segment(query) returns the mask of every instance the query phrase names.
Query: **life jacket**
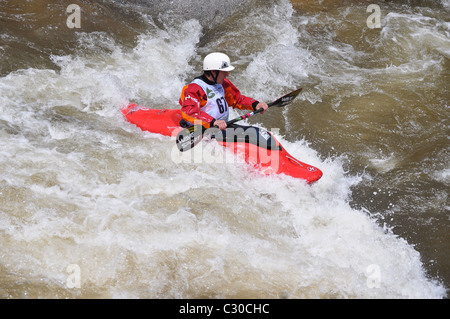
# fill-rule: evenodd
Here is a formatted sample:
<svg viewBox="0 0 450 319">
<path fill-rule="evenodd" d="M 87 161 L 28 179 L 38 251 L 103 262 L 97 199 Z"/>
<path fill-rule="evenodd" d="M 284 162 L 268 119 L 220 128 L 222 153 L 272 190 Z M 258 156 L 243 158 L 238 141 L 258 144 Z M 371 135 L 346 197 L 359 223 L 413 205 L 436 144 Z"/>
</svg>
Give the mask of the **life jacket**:
<svg viewBox="0 0 450 319">
<path fill-rule="evenodd" d="M 217 84 L 207 79 L 205 75 L 196 78 L 182 89 L 181 96 L 179 102 L 182 107 L 182 116 L 186 124 L 192 124 L 197 121 L 202 123 L 205 128 L 209 128 L 214 120 L 228 120 L 229 112 L 229 107 L 247 110 L 255 110 L 256 105 L 260 102 L 254 99 L 244 96 L 240 92 L 228 79 L 224 80 L 223 84 Z"/>
</svg>

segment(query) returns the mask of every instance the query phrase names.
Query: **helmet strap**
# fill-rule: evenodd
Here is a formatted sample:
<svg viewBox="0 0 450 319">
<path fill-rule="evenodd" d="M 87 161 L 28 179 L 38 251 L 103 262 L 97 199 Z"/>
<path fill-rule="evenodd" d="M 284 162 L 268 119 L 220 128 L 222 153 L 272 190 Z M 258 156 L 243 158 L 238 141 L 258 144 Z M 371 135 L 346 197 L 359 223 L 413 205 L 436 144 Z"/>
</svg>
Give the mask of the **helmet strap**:
<svg viewBox="0 0 450 319">
<path fill-rule="evenodd" d="M 217 80 L 219 73 L 219 71 L 217 70 L 207 70 L 209 71 L 204 71 L 205 76 L 206 75 L 209 75 L 213 80 L 212 82 L 215 84 L 217 84 Z M 213 73 L 216 72 L 215 74 Z"/>
<path fill-rule="evenodd" d="M 220 72 L 219 71 L 215 71 L 215 76 L 212 72 L 213 80 L 214 78 L 214 83 L 217 84 L 217 79 Z"/>
</svg>

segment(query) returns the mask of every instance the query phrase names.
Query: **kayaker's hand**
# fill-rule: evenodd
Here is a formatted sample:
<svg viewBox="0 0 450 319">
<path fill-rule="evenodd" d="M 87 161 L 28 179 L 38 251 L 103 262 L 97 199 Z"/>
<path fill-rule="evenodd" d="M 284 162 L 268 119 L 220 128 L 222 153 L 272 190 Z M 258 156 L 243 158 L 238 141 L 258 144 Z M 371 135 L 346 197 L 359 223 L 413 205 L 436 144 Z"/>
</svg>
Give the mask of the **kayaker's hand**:
<svg viewBox="0 0 450 319">
<path fill-rule="evenodd" d="M 261 102 L 257 104 L 256 109 L 257 110 L 261 108 L 263 108 L 263 110 L 261 114 L 265 114 L 264 113 L 268 108 L 269 107 L 267 103 L 263 102 Z"/>
<path fill-rule="evenodd" d="M 227 127 L 226 121 L 222 120 L 217 120 L 214 122 L 214 126 L 216 126 L 221 130 L 225 130 Z"/>
</svg>

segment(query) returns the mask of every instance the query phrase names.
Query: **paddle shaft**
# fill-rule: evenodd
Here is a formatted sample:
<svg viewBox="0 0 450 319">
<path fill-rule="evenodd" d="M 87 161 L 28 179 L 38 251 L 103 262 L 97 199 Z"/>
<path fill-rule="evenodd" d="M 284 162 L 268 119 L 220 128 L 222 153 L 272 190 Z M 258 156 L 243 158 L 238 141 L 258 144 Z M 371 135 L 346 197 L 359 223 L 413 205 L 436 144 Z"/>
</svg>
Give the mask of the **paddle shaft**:
<svg viewBox="0 0 450 319">
<path fill-rule="evenodd" d="M 182 152 L 192 148 L 202 139 L 205 129 L 202 125 L 194 125 L 183 130 L 179 132 L 176 138 L 177 147 Z M 268 104 L 269 107 L 274 106 L 280 107 L 284 106 L 288 104 L 299 94 L 302 89 L 300 88 L 295 90 Z M 264 111 L 265 109 L 262 108 L 238 117 L 232 120 L 226 122 L 227 126 L 230 125 Z"/>
<path fill-rule="evenodd" d="M 265 110 L 261 108 L 259 109 L 254 111 L 240 116 L 236 118 L 226 122 L 227 126 L 235 123 L 242 120 L 250 117 L 256 114 L 260 113 L 264 111 Z M 280 99 L 277 100 L 268 104 L 268 107 L 270 107 L 277 103 L 279 103 Z"/>
<path fill-rule="evenodd" d="M 227 126 L 235 123 L 242 120 L 250 117 L 258 113 L 260 113 L 264 110 L 262 108 L 257 110 L 246 114 L 238 117 L 232 120 L 226 122 Z M 269 106 L 270 108 L 270 105 Z"/>
</svg>

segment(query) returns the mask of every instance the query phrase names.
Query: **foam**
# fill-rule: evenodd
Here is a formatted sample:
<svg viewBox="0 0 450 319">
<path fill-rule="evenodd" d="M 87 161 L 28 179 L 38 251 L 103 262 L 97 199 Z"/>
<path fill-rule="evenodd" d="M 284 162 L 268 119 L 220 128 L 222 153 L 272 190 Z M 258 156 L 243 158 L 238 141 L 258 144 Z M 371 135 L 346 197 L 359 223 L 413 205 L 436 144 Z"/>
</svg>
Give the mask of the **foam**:
<svg viewBox="0 0 450 319">
<path fill-rule="evenodd" d="M 289 140 L 277 133 L 277 138 L 294 157 L 320 168 L 324 173 L 322 179 L 313 185 L 285 176 L 261 176 L 242 163 L 219 163 L 226 150 L 213 146 L 202 150 L 212 161 L 196 163 L 173 160 L 174 140 L 141 132 L 120 119 L 120 107 L 131 98 L 152 106 L 175 107 L 187 74 L 194 73 L 191 63 L 199 58 L 197 51 L 202 29 L 194 19 L 161 29 L 155 27 L 138 38 L 134 49 L 126 50 L 102 34 L 81 34 L 79 42 L 84 45 L 83 54 L 52 57 L 60 71 L 30 69 L 14 72 L 0 79 L 0 120 L 16 130 L 15 135 L 2 128 L 1 151 L 0 199 L 13 201 L 0 209 L 3 266 L 32 282 L 42 282 L 71 296 L 166 298 L 238 298 L 247 297 L 278 298 L 440 298 L 446 294 L 442 285 L 427 277 L 418 252 L 410 244 L 379 225 L 370 211 L 353 209 L 349 203 L 352 186 L 357 185 L 363 177 L 350 175 L 344 168 L 347 163 L 345 156 L 323 158 L 305 139 Z M 290 25 L 292 10 L 285 0 L 274 8 L 280 25 L 266 29 L 274 39 L 281 27 L 287 34 L 257 54 L 241 73 L 251 84 L 242 85 L 243 89 L 267 98 L 286 86 L 293 86 L 319 69 L 319 58 L 296 41 L 300 31 Z M 71 264 L 79 265 L 81 272 L 81 291 L 67 289 L 67 266 Z M 371 162 L 388 170 L 389 158 Z M 289 69 L 283 55 L 291 57 L 290 63 L 299 62 Z M 258 81 L 258 76 L 272 75 L 268 82 Z M 341 48 L 336 48 L 333 53 L 344 54 Z"/>
</svg>

